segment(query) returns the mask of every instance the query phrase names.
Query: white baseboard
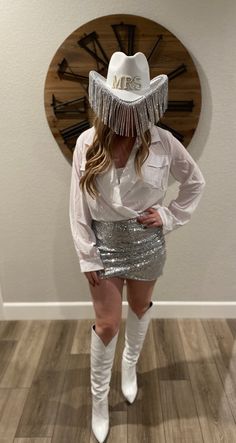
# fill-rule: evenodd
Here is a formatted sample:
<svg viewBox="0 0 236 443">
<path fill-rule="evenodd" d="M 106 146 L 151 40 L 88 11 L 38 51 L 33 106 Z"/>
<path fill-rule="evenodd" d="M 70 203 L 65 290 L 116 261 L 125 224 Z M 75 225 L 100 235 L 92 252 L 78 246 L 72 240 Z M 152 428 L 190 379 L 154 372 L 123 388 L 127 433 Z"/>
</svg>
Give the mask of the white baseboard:
<svg viewBox="0 0 236 443">
<path fill-rule="evenodd" d="M 55 319 L 95 319 L 95 313 L 92 302 L 40 302 L 30 303 L 3 303 L 0 320 L 30 320 L 37 319 L 42 320 Z M 196 302 L 174 301 L 153 301 L 154 306 L 152 318 L 236 318 L 236 302 L 208 302 L 200 301 Z M 128 305 L 127 301 L 122 301 L 122 318 L 126 318 Z"/>
</svg>

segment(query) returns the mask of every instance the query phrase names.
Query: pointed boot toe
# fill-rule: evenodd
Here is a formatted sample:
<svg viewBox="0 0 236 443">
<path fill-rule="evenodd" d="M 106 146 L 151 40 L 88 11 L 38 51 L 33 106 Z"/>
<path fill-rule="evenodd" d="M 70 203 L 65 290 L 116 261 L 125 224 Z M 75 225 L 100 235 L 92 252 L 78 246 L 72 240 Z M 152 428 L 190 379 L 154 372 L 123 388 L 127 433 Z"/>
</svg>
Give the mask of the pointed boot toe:
<svg viewBox="0 0 236 443">
<path fill-rule="evenodd" d="M 129 403 L 133 403 L 136 397 L 138 389 L 137 385 L 136 366 L 137 365 L 129 366 L 126 361 L 122 357 L 122 367 L 121 378 L 122 376 L 121 385 L 122 393 L 129 402 Z"/>
<path fill-rule="evenodd" d="M 99 443 L 103 443 L 105 440 L 108 434 L 109 430 L 109 416 L 108 403 L 108 399 L 107 395 L 103 400 L 97 400 L 93 395 L 92 416 L 92 430 L 95 436 Z"/>
</svg>

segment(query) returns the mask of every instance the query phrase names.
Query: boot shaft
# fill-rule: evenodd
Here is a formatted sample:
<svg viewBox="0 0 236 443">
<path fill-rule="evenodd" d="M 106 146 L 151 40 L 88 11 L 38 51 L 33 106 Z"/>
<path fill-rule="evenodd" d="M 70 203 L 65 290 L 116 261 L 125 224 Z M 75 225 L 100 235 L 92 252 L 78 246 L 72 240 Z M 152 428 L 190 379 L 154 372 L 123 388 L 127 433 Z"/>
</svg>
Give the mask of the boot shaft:
<svg viewBox="0 0 236 443">
<path fill-rule="evenodd" d="M 95 330 L 95 325 L 92 325 L 91 330 L 91 344 L 90 363 L 91 371 L 90 375 L 91 385 L 91 392 L 97 399 L 101 399 L 105 397 L 109 393 L 110 389 L 110 382 L 115 352 L 119 331 L 117 332 L 106 346 L 102 340 L 98 335 Z"/>
<path fill-rule="evenodd" d="M 142 316 L 140 319 L 133 311 L 129 305 L 126 323 L 125 338 L 125 347 L 123 353 L 123 358 L 131 365 L 136 364 L 138 360 L 146 335 L 151 318 L 153 307 L 153 302 L 151 301 L 149 307 Z"/>
</svg>

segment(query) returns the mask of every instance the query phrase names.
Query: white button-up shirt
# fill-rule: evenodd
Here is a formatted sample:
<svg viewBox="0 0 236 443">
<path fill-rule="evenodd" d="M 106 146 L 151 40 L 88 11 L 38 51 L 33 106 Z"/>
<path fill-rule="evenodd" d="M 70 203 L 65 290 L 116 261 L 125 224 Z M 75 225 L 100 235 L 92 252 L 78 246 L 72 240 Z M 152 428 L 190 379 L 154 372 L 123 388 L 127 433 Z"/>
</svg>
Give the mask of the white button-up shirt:
<svg viewBox="0 0 236 443">
<path fill-rule="evenodd" d="M 143 179 L 136 174 L 134 163 L 135 154 L 141 143 L 140 138 L 137 137 L 127 162 L 119 179 L 116 168 L 113 162 L 109 170 L 96 176 L 96 183 L 99 195 L 96 199 L 92 198 L 85 189 L 85 193 L 80 189 L 79 184 L 80 177 L 85 173 L 86 153 L 88 146 L 92 144 L 95 131 L 94 127 L 84 131 L 77 139 L 73 155 L 69 208 L 70 223 L 74 244 L 79 260 L 81 272 L 85 272 L 104 269 L 99 250 L 96 246 L 96 238 L 91 226 L 92 219 L 112 221 L 133 218 L 150 207 L 157 209 L 163 223 L 163 231 L 164 235 L 187 223 L 200 200 L 205 186 L 205 180 L 198 166 L 190 154 L 177 138 L 173 136 L 171 132 L 157 126 L 150 127 L 151 135 L 151 144 L 149 148 L 149 155 L 141 167 Z M 167 190 L 169 173 L 180 183 L 178 197 L 167 206 L 162 205 Z"/>
</svg>

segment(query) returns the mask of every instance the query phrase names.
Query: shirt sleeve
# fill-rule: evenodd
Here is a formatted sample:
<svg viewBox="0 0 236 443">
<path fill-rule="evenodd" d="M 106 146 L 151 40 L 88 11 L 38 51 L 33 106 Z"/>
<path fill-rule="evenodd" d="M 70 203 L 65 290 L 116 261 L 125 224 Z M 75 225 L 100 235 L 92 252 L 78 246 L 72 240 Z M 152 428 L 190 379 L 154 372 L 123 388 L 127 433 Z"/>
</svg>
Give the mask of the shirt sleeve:
<svg viewBox="0 0 236 443">
<path fill-rule="evenodd" d="M 79 185 L 81 174 L 80 168 L 82 156 L 83 134 L 81 134 L 77 140 L 76 145 L 74 149 L 73 156 L 70 191 L 69 208 L 69 215 L 71 231 L 76 252 L 79 258 L 81 272 L 85 272 L 94 271 L 100 269 L 104 269 L 104 266 L 100 256 L 100 252 L 96 246 L 96 238 L 91 226 L 91 216 L 85 195 Z"/>
<path fill-rule="evenodd" d="M 172 200 L 168 206 L 159 206 L 158 211 L 163 223 L 163 233 L 166 234 L 173 230 L 174 230 L 187 223 L 198 205 L 202 196 L 206 183 L 200 168 L 186 149 L 176 137 L 170 132 L 170 142 L 171 156 L 170 173 L 180 183 L 178 197 L 174 200 Z"/>
</svg>

